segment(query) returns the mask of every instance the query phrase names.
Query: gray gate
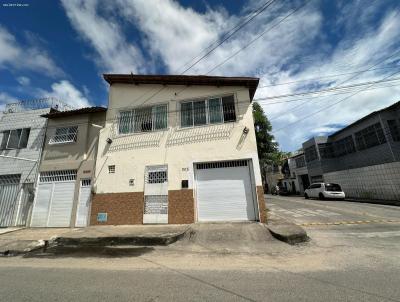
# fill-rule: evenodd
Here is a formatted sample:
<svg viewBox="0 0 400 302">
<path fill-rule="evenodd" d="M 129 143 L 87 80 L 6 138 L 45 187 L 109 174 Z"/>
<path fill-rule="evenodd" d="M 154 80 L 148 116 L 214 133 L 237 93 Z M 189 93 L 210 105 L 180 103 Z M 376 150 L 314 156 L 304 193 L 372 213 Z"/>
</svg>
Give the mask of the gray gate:
<svg viewBox="0 0 400 302">
<path fill-rule="evenodd" d="M 0 227 L 5 227 L 14 225 L 15 216 L 18 210 L 18 197 L 20 189 L 20 174 L 14 174 L 12 175 L 0 175 Z"/>
</svg>

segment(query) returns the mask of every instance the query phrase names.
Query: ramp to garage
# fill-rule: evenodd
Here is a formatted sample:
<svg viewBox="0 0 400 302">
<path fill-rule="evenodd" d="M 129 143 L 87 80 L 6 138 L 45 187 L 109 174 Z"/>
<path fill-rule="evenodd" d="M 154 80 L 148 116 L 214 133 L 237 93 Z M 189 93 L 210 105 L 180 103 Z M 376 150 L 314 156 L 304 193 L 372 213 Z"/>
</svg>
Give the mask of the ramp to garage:
<svg viewBox="0 0 400 302">
<path fill-rule="evenodd" d="M 220 222 L 216 223 L 200 223 L 192 224 L 190 231 L 186 232 L 185 237 L 173 245 L 180 246 L 195 252 L 239 253 L 264 254 L 271 251 L 272 246 L 276 247 L 279 252 L 279 246 L 285 247 L 283 243 L 273 238 L 267 227 L 264 224 L 256 222 Z"/>
</svg>

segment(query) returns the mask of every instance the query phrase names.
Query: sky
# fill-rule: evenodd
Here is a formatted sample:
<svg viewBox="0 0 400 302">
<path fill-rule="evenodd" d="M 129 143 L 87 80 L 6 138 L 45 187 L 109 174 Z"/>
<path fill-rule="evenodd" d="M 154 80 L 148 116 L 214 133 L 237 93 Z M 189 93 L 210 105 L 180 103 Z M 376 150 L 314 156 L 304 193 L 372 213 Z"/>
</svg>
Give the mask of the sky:
<svg viewBox="0 0 400 302">
<path fill-rule="evenodd" d="M 302 142 L 313 136 L 329 134 L 376 110 L 400 100 L 400 86 L 396 78 L 400 78 L 400 2 L 396 0 L 274 0 L 268 7 L 203 59 L 184 73 L 232 76 L 252 76 L 260 78 L 260 84 L 255 96 L 272 123 L 274 135 L 283 151 L 294 151 L 301 147 Z M 222 41 L 233 28 L 254 15 L 254 11 L 267 1 L 245 0 L 184 0 L 180 1 L 164 0 L 63 0 L 59 1 L 47 0 L 0 0 L 0 106 L 12 102 L 49 97 L 56 97 L 75 107 L 98 105 L 107 106 L 108 86 L 102 78 L 102 73 L 180 74 L 218 41 Z M 382 80 L 391 82 L 369 84 L 351 89 L 303 95 L 299 93 Z"/>
</svg>

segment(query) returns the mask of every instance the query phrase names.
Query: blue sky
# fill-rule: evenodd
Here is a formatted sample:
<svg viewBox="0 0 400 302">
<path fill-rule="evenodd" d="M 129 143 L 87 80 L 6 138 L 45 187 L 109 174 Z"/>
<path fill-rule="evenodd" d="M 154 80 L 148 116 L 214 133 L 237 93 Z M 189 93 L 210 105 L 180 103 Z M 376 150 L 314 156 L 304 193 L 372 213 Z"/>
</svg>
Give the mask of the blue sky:
<svg viewBox="0 0 400 302">
<path fill-rule="evenodd" d="M 9 1 L 0 0 L 0 105 L 21 100 L 53 96 L 75 106 L 102 105 L 107 104 L 107 86 L 100 75 L 105 72 L 164 73 L 181 73 L 182 66 L 223 35 L 265 1 L 250 0 L 224 1 L 118 0 L 112 1 L 82 0 L 47 1 L 43 0 Z M 296 150 L 306 138 L 332 132 L 372 111 L 386 106 L 400 99 L 400 89 L 396 81 L 385 84 L 377 84 L 330 108 L 324 109 L 350 95 L 354 90 L 342 94 L 324 93 L 308 98 L 297 96 L 270 100 L 268 97 L 365 82 L 397 78 L 393 73 L 400 70 L 400 4 L 397 0 L 353 1 L 310 0 L 303 8 L 266 33 L 244 50 L 212 72 L 213 75 L 258 76 L 262 81 L 256 95 L 273 124 L 275 136 L 283 150 Z M 276 22 L 303 4 L 306 0 L 276 0 L 272 5 L 207 57 L 192 68 L 187 74 L 205 74 L 234 53 L 248 44 Z M 6 3 L 25 3 L 23 7 L 5 6 Z M 358 74 L 362 70 L 369 70 Z"/>
</svg>

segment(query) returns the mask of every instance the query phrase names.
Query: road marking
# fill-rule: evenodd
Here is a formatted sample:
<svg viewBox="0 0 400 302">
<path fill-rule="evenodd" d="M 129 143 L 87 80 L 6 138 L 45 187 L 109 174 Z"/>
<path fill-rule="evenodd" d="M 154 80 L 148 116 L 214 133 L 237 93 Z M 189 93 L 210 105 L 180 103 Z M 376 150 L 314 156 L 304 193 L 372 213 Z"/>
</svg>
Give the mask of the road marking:
<svg viewBox="0 0 400 302">
<path fill-rule="evenodd" d="M 360 238 L 372 238 L 377 237 L 381 238 L 396 237 L 400 236 L 400 231 L 387 231 L 385 232 L 379 232 L 361 233 L 346 233 L 349 235 L 353 235 Z"/>
<path fill-rule="evenodd" d="M 346 221 L 326 222 L 318 222 L 304 223 L 298 224 L 296 225 L 303 226 L 312 226 L 331 225 L 340 225 L 357 224 L 361 224 L 380 223 L 400 223 L 400 221 L 398 220 L 365 220 L 363 221 Z"/>
</svg>

